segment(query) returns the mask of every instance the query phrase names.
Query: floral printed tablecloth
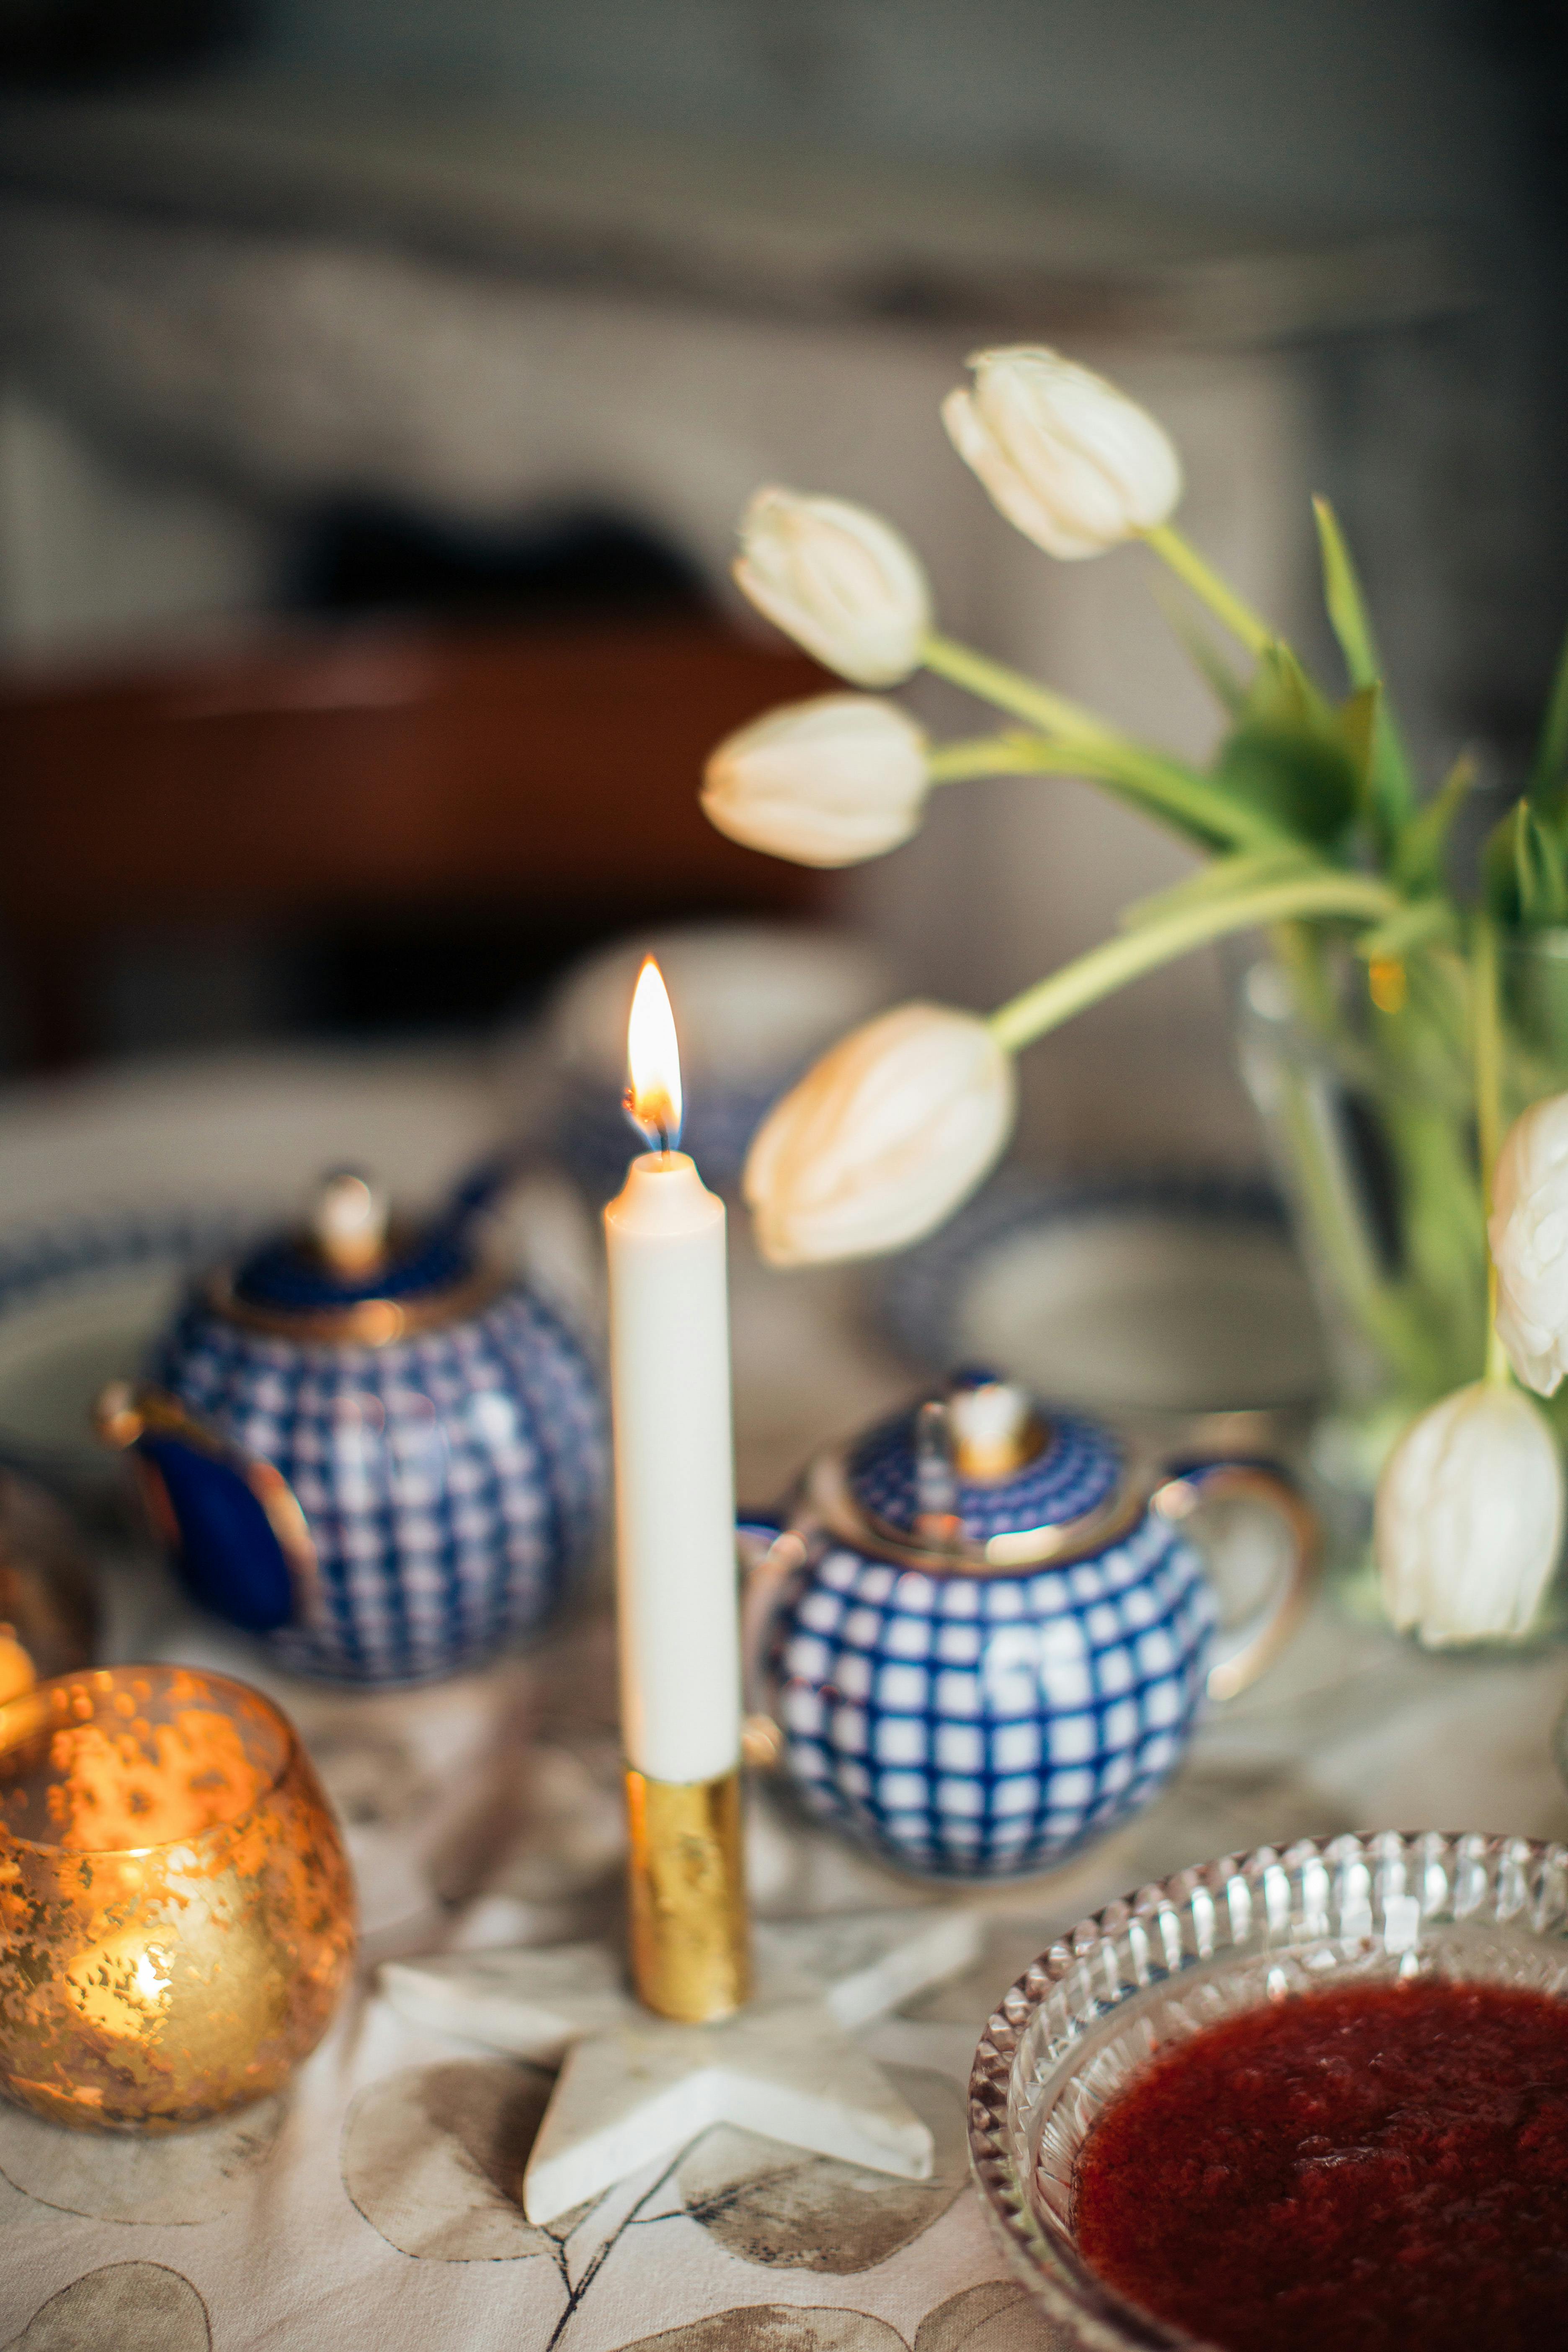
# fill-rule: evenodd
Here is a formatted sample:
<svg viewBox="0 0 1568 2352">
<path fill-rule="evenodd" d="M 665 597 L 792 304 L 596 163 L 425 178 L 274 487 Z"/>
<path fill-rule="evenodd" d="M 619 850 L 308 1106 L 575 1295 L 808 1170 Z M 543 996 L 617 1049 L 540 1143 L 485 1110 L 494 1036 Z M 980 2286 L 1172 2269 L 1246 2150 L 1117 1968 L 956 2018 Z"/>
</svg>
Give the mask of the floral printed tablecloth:
<svg viewBox="0 0 1568 2352">
<path fill-rule="evenodd" d="M 166 1596 L 148 1645 L 245 1667 L 294 1709 L 346 1821 L 365 1900 L 367 1968 L 333 2032 L 283 2098 L 198 2132 L 161 2140 L 98 2138 L 0 2109 L 0 2343 L 13 2352 L 1047 2352 L 1059 2339 L 1004 2269 L 966 2174 L 962 2094 L 973 2045 L 1000 1991 L 1054 1932 L 1119 1891 L 1217 1852 L 1357 1827 L 1435 1822 L 1564 1835 L 1568 1805 L 1549 1765 L 1550 1728 L 1568 1683 L 1562 1654 L 1494 1666 L 1443 1664 L 1349 1625 L 1323 1606 L 1274 1675 L 1204 1729 L 1184 1775 L 1152 1811 L 1053 1877 L 982 1897 L 989 1916 L 981 1960 L 878 2026 L 868 2042 L 933 2127 L 938 2164 L 930 2184 L 903 2184 L 723 2128 L 547 2230 L 528 2225 L 518 2203 L 521 2171 L 549 2084 L 541 2071 L 407 2025 L 375 1991 L 374 1964 L 393 1953 L 576 1937 L 613 1927 L 619 1897 L 620 1826 L 607 1617 L 592 1610 L 532 1656 L 422 1694 L 354 1696 L 278 1681 L 189 1621 Z M 758 1908 L 782 1916 L 926 1899 L 835 1840 L 806 1828 L 764 1790 L 753 1799 L 749 1859 Z"/>
<path fill-rule="evenodd" d="M 363 1899 L 366 1967 L 332 2033 L 281 2099 L 198 2132 L 155 2141 L 72 2134 L 0 2106 L 0 2347 L 9 2352 L 1050 2352 L 1058 2340 L 1006 2270 L 967 2178 L 962 2100 L 973 2046 L 1000 1992 L 1054 1934 L 1113 1895 L 1191 1862 L 1256 1844 L 1381 1826 L 1473 1828 L 1568 1836 L 1568 1801 L 1550 1762 L 1551 1727 L 1568 1690 L 1568 1652 L 1486 1665 L 1429 1658 L 1321 1604 L 1286 1656 L 1253 1690 L 1204 1724 L 1183 1773 L 1154 1809 L 1051 1877 L 987 1894 L 984 1952 L 964 1976 L 915 1999 L 866 2038 L 933 2127 L 938 2161 L 930 2184 L 903 2184 L 723 2128 L 547 2230 L 529 2226 L 518 2203 L 521 2171 L 549 2084 L 538 2070 L 407 2025 L 375 1991 L 375 1966 L 394 1954 L 569 1940 L 615 1929 L 622 1841 L 610 1622 L 602 1588 L 537 1650 L 469 1678 L 413 1693 L 353 1694 L 276 1677 L 253 1650 L 188 1616 L 161 1569 L 139 1557 L 110 1563 L 112 1654 L 189 1658 L 262 1682 L 296 1718 L 345 1822 Z M 742 1493 L 773 1494 L 810 1446 L 891 1403 L 909 1375 L 865 1341 L 832 1280 L 768 1278 L 742 1255 L 735 1268 L 735 1340 Z M 783 1916 L 930 1900 L 756 1790 L 747 1855 L 758 1912 Z M 16 1217 L 58 1195 L 63 1165 L 112 1166 L 114 1109 L 93 1116 L 90 1153 L 40 1112 L 32 1141 L 25 1118 L 1 1207 Z M 321 1140 L 312 1127 L 277 1176 L 308 1173 Z M 169 1124 L 166 1106 L 146 1124 L 149 1165 Z M 474 1087 L 475 1135 L 495 1114 Z"/>
</svg>

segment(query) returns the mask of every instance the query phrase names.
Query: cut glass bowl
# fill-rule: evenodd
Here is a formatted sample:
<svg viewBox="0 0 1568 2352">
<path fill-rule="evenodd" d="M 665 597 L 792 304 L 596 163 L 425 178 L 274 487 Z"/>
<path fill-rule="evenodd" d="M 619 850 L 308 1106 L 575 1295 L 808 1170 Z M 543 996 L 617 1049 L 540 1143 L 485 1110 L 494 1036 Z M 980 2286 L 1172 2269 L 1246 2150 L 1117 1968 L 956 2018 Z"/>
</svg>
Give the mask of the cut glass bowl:
<svg viewBox="0 0 1568 2352">
<path fill-rule="evenodd" d="M 988 2216 L 1015 2266 L 1059 2325 L 1065 2342 L 1100 2352 L 1198 2347 L 1201 2341 L 1134 2307 L 1103 2283 L 1079 2254 L 1072 2210 L 1076 2158 L 1097 2116 L 1131 2074 L 1158 2050 L 1249 2007 L 1298 1991 L 1423 1975 L 1486 1981 L 1568 1997 L 1568 1846 L 1491 1836 L 1387 1832 L 1256 1851 L 1189 1869 L 1109 1906 L 1051 1947 L 1009 1991 L 978 2044 L 969 2088 L 971 2159 Z"/>
</svg>

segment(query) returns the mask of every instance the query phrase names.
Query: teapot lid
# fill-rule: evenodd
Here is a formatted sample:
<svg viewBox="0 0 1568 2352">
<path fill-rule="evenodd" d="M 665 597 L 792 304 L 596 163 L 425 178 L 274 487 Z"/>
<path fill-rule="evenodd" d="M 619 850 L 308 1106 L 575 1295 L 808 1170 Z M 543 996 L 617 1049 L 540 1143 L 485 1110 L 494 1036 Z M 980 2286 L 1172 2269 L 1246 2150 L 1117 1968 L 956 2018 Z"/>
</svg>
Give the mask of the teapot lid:
<svg viewBox="0 0 1568 2352">
<path fill-rule="evenodd" d="M 987 1370 L 968 1369 L 955 1375 L 943 1396 L 918 1402 L 870 1430 L 832 1464 L 817 1489 L 841 1530 L 891 1549 L 901 1558 L 988 1570 L 1059 1559 L 1104 1541 L 1143 1506 L 1121 1444 L 1113 1433 L 1097 1423 L 1054 1412 L 1048 1421 L 1028 1391 Z"/>
<path fill-rule="evenodd" d="M 305 1230 L 267 1237 L 235 1267 L 222 1269 L 209 1286 L 209 1302 L 227 1320 L 295 1339 L 334 1339 L 347 1344 L 378 1345 L 446 1323 L 476 1310 L 502 1286 L 504 1274 L 481 1263 L 461 1226 L 448 1220 L 424 1228 L 404 1229 L 392 1221 L 384 1192 L 357 1170 L 340 1169 L 325 1175 L 316 1190 Z"/>
</svg>

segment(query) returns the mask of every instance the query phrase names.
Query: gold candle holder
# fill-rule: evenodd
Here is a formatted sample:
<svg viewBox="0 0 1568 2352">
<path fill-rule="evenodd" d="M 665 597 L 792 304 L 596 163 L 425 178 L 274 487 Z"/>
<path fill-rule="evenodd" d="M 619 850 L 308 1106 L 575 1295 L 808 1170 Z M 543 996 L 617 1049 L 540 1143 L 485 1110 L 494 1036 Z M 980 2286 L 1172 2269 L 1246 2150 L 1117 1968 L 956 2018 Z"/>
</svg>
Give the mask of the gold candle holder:
<svg viewBox="0 0 1568 2352">
<path fill-rule="evenodd" d="M 629 1829 L 629 1923 L 632 1979 L 639 1998 L 660 2015 L 683 2022 L 706 2023 L 730 2015 L 744 2004 L 750 1989 L 749 1932 L 745 1888 L 739 1770 L 703 1782 L 669 1782 L 630 1769 L 625 1773 Z"/>
<path fill-rule="evenodd" d="M 288 1721 L 261 1695 L 226 1678 L 160 1664 L 62 1675 L 0 1706 L 0 2088 L 49 2119 L 84 2127 L 163 2130 L 202 2120 L 273 2092 L 324 2033 L 352 1963 L 356 1937 L 353 1885 L 329 1806 Z"/>
</svg>

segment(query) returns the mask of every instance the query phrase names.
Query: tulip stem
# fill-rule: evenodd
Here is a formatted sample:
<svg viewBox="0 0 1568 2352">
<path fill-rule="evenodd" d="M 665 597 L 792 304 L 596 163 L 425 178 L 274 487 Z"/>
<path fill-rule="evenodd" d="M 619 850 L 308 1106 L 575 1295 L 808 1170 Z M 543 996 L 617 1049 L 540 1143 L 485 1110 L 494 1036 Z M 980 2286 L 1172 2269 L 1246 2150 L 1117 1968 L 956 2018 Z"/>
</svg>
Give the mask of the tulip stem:
<svg viewBox="0 0 1568 2352">
<path fill-rule="evenodd" d="M 1203 847 L 1278 847 L 1294 838 L 1268 817 L 1179 762 L 1144 748 L 1078 705 L 1015 671 L 947 638 L 933 635 L 925 640 L 921 658 L 929 670 L 1045 730 L 1040 737 L 1003 739 L 1014 747 L 994 772 L 1051 772 L 1081 775 L 1119 788 L 1136 806 L 1177 825 Z M 951 781 L 952 772 L 936 772 L 935 781 Z M 1027 759 L 1021 746 L 1032 743 Z"/>
<path fill-rule="evenodd" d="M 991 775 L 1038 772 L 1043 739 L 1019 730 L 989 736 L 962 740 L 939 746 L 929 752 L 926 761 L 926 781 L 933 785 Z"/>
<path fill-rule="evenodd" d="M 1302 917 L 1343 917 L 1367 922 L 1385 917 L 1398 904 L 1394 893 L 1375 877 L 1335 870 L 1278 883 L 1221 900 L 1192 906 L 1101 945 L 1020 993 L 988 1016 L 991 1032 L 1005 1051 L 1019 1050 L 1126 984 L 1188 951 L 1233 932 Z"/>
<path fill-rule="evenodd" d="M 1142 532 L 1143 539 L 1252 654 L 1260 656 L 1277 642 L 1278 633 L 1269 626 L 1208 564 L 1173 525 L 1161 523 Z"/>
<path fill-rule="evenodd" d="M 1477 911 L 1472 949 L 1473 1045 L 1478 1139 L 1480 1170 L 1483 1230 L 1490 1225 L 1495 1167 L 1501 1140 L 1501 1038 L 1496 931 L 1488 914 Z M 1489 1241 L 1487 1255 L 1488 1285 L 1488 1328 L 1484 1379 L 1490 1383 L 1507 1386 L 1511 1372 L 1497 1324 L 1498 1276 Z"/>
<path fill-rule="evenodd" d="M 922 644 L 921 657 L 925 667 L 998 707 L 1031 721 L 1052 736 L 1080 742 L 1114 742 L 1114 732 L 1092 712 L 1009 667 L 946 637 L 933 633 Z"/>
</svg>

